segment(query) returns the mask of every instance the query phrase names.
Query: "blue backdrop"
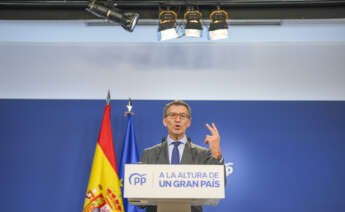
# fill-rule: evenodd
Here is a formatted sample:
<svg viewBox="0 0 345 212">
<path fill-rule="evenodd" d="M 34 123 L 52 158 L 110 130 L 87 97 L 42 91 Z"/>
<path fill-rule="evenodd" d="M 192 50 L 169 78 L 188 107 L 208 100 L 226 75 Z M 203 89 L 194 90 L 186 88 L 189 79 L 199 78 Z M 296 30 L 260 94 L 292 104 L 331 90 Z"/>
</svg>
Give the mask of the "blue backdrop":
<svg viewBox="0 0 345 212">
<path fill-rule="evenodd" d="M 286 211 L 345 212 L 345 101 L 339 101 L 186 101 L 192 106 L 192 125 L 188 131 L 194 143 L 203 145 L 204 138 L 208 131 L 204 124 L 214 122 L 221 135 L 221 146 L 226 163 L 233 162 L 234 171 L 228 178 L 226 189 L 226 199 L 221 201 L 217 207 L 206 207 L 205 211 L 267 212 Z M 0 195 L 1 211 L 16 211 L 35 212 L 39 211 L 60 212 L 72 212 L 81 211 L 86 190 L 94 151 L 104 110 L 105 101 L 95 100 L 4 100 L 0 101 L 0 163 L 1 173 L 0 177 L 1 189 Z M 142 153 L 143 149 L 159 142 L 162 136 L 166 136 L 166 132 L 162 124 L 162 110 L 167 101 L 134 101 L 134 121 L 138 153 Z M 122 115 L 126 110 L 127 101 L 112 100 L 112 126 L 117 160 L 119 163 L 127 121 Z"/>
</svg>

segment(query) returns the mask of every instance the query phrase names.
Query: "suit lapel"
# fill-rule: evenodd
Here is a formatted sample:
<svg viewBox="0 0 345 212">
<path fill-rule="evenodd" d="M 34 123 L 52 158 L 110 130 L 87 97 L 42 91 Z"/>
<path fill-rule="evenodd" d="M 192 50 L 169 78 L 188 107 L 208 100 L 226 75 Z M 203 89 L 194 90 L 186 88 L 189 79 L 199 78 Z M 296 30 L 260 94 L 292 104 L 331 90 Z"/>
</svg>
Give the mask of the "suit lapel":
<svg viewBox="0 0 345 212">
<path fill-rule="evenodd" d="M 193 164 L 193 160 L 192 149 L 191 144 L 188 140 L 185 145 L 181 161 L 181 164 Z"/>
<path fill-rule="evenodd" d="M 160 164 L 169 164 L 170 162 L 169 163 L 168 149 L 167 142 L 165 141 L 161 143 L 161 147 L 159 157 L 158 155 L 157 163 Z"/>
</svg>

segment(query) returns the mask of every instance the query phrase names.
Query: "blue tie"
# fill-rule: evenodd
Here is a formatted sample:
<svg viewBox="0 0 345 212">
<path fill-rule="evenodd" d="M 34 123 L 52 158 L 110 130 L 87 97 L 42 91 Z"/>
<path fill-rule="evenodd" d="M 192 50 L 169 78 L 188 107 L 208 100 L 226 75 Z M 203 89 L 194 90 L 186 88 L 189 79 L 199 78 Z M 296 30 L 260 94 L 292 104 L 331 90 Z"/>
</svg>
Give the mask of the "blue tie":
<svg viewBox="0 0 345 212">
<path fill-rule="evenodd" d="M 178 164 L 181 162 L 179 161 L 180 159 L 178 147 L 182 142 L 176 141 L 177 142 L 172 142 L 172 143 L 174 146 L 172 153 L 171 164 Z"/>
</svg>

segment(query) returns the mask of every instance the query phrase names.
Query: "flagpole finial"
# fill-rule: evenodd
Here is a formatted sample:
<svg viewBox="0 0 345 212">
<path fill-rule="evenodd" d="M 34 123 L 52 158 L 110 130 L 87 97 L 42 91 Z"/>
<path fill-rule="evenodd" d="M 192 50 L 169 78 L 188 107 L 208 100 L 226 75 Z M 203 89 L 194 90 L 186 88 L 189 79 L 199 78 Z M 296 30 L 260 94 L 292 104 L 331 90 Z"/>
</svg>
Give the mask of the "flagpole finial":
<svg viewBox="0 0 345 212">
<path fill-rule="evenodd" d="M 131 98 L 129 98 L 128 103 L 126 106 L 127 108 L 127 112 L 124 113 L 124 117 L 126 117 L 130 112 L 131 115 L 135 115 L 134 114 L 131 110 L 132 110 L 133 106 Z"/>
<path fill-rule="evenodd" d="M 111 97 L 110 93 L 110 89 L 108 89 L 106 100 L 106 104 L 109 105 L 110 103 Z"/>
<path fill-rule="evenodd" d="M 127 106 L 126 106 L 128 110 L 127 112 L 131 112 L 132 108 L 133 107 L 131 98 L 129 98 Z"/>
</svg>

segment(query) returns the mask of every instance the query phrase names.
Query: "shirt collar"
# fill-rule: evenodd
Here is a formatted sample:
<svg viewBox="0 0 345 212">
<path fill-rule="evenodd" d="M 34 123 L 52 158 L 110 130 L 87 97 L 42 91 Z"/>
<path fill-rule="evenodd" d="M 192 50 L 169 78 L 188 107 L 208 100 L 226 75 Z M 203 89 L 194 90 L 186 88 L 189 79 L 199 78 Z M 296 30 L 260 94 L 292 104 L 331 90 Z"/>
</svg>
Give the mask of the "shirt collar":
<svg viewBox="0 0 345 212">
<path fill-rule="evenodd" d="M 187 140 L 186 134 L 182 139 L 178 140 L 184 144 L 186 144 Z M 168 136 L 167 135 L 167 139 L 168 145 L 172 144 L 172 142 L 176 141 L 172 139 Z"/>
</svg>

